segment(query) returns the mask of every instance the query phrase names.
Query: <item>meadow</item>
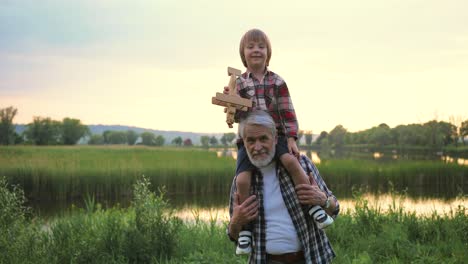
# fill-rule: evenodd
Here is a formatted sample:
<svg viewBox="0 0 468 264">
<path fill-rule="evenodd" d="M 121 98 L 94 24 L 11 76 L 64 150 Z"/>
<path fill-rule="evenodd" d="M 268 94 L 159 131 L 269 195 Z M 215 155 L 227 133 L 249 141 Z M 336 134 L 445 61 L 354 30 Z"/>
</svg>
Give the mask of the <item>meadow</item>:
<svg viewBox="0 0 468 264">
<path fill-rule="evenodd" d="M 246 257 L 234 255 L 234 244 L 228 240 L 225 233 L 226 223 L 218 224 L 216 217 L 207 222 L 198 220 L 194 211 L 195 221 L 185 222 L 174 216 L 170 205 L 164 197 L 164 193 L 150 191 L 151 184 L 147 178 L 141 176 L 133 186 L 133 199 L 130 207 L 104 209 L 89 196 L 86 200 L 86 206 L 81 209 L 75 208 L 76 212 L 72 215 L 47 221 L 34 217 L 24 205 L 25 199 L 23 189 L 7 184 L 5 178 L 0 178 L 0 263 L 168 263 L 246 263 Z M 461 205 L 446 214 L 439 214 L 435 211 L 431 216 L 416 216 L 415 212 L 408 212 L 400 207 L 392 206 L 384 213 L 378 208 L 371 208 L 359 193 L 355 193 L 356 206 L 353 212 L 342 212 L 338 219 L 326 231 L 337 254 L 334 263 L 465 263 L 468 258 L 468 220 L 465 207 Z M 396 193 L 393 200 L 395 205 L 399 203 L 399 197 Z"/>
<path fill-rule="evenodd" d="M 123 196 L 131 196 L 132 187 L 137 177 L 144 175 L 150 179 L 154 186 L 164 186 L 174 192 L 185 194 L 201 194 L 219 191 L 227 192 L 235 167 L 235 161 L 231 158 L 218 158 L 215 153 L 193 148 L 184 149 L 170 148 L 128 147 L 124 146 L 108 147 L 75 146 L 71 147 L 47 147 L 26 146 L 22 147 L 0 147 L 0 175 L 5 176 L 10 183 L 22 186 L 29 199 L 64 200 L 76 198 L 82 199 L 85 194 L 112 199 Z"/>
<path fill-rule="evenodd" d="M 55 147 L 21 146 L 10 147 L 0 146 L 0 176 L 5 176 L 9 184 L 18 184 L 24 190 L 27 197 L 32 201 L 43 201 L 49 203 L 78 200 L 82 201 L 86 194 L 92 195 L 98 200 L 112 200 L 117 201 L 123 197 L 131 199 L 132 187 L 137 177 L 144 175 L 151 181 L 154 190 L 164 186 L 171 196 L 184 197 L 194 200 L 214 195 L 218 206 L 227 201 L 218 197 L 225 197 L 229 190 L 235 168 L 235 160 L 231 157 L 218 157 L 215 152 L 193 148 L 167 148 L 115 146 L 91 146 Z M 352 194 L 352 186 L 364 187 L 371 193 L 387 192 L 391 186 L 398 190 L 407 189 L 408 196 L 444 198 L 452 199 L 468 189 L 468 167 L 446 162 L 429 160 L 403 160 L 384 162 L 361 159 L 328 159 L 321 162 L 318 167 L 329 187 L 341 198 L 350 198 Z"/>
<path fill-rule="evenodd" d="M 234 255 L 234 244 L 228 240 L 225 234 L 226 221 L 214 214 L 208 219 L 200 216 L 197 206 L 217 209 L 227 207 L 227 196 L 235 167 L 235 160 L 231 157 L 218 157 L 215 152 L 194 148 L 168 148 L 113 146 L 40 147 L 36 146 L 0 146 L 0 263 L 245 263 L 247 258 Z M 318 168 L 329 186 L 340 199 L 353 199 L 353 210 L 343 210 L 333 226 L 326 231 L 337 254 L 336 263 L 465 263 L 468 258 L 468 225 L 465 197 L 467 187 L 468 167 L 439 161 L 423 160 L 406 160 L 385 162 L 360 159 L 323 159 Z M 390 192 L 394 205 L 398 204 L 402 195 L 448 199 L 458 198 L 459 204 L 447 212 L 422 215 L 401 206 L 382 208 L 370 206 L 364 194 Z M 64 201 L 70 213 L 55 212 L 53 217 L 45 217 L 27 205 L 37 201 L 40 206 L 60 203 Z M 167 197 L 187 197 L 185 205 L 192 209 L 190 220 L 180 218 L 174 200 Z M 115 204 L 110 205 L 99 202 L 106 199 L 117 200 Z M 122 197 L 130 202 L 121 205 Z"/>
</svg>

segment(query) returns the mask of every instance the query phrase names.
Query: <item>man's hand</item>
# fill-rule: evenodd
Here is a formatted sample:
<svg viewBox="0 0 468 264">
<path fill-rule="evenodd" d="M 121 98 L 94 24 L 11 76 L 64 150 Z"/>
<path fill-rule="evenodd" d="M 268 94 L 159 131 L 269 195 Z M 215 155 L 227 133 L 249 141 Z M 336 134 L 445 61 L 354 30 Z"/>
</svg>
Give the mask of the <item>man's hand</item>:
<svg viewBox="0 0 468 264">
<path fill-rule="evenodd" d="M 318 205 L 322 206 L 326 203 L 327 197 L 325 193 L 321 190 L 315 181 L 315 180 L 311 172 L 309 175 L 309 179 L 311 183 L 312 184 L 300 184 L 296 186 L 296 192 L 300 203 L 304 205 Z"/>
<path fill-rule="evenodd" d="M 294 137 L 289 137 L 287 140 L 288 149 L 289 153 L 294 155 L 297 158 L 299 158 L 300 153 L 297 146 L 296 141 Z"/>
<path fill-rule="evenodd" d="M 239 195 L 236 191 L 233 201 L 233 212 L 230 223 L 229 228 L 229 233 L 233 238 L 237 239 L 242 227 L 243 226 L 253 220 L 257 218 L 258 214 L 258 202 L 255 195 L 249 196 L 243 203 L 239 204 Z"/>
</svg>

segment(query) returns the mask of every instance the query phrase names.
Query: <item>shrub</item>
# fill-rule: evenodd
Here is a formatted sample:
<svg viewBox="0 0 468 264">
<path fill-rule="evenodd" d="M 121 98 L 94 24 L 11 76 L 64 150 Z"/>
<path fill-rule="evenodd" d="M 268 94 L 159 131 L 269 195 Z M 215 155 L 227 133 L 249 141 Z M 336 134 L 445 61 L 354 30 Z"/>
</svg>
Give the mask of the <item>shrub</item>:
<svg viewBox="0 0 468 264">
<path fill-rule="evenodd" d="M 45 248 L 42 244 L 39 229 L 39 225 L 32 223 L 29 214 L 30 209 L 23 205 L 26 201 L 23 190 L 15 186 L 9 189 L 6 180 L 3 176 L 0 180 L 0 263 L 41 263 L 45 253 Z"/>
</svg>

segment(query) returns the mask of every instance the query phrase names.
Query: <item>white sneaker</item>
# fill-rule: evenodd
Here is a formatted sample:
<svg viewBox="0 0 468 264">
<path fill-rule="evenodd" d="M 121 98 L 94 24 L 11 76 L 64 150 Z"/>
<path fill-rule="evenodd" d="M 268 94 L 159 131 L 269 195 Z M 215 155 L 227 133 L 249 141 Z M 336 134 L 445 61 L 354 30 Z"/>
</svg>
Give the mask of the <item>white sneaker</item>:
<svg viewBox="0 0 468 264">
<path fill-rule="evenodd" d="M 236 250 L 236 254 L 239 255 L 246 254 L 250 254 L 251 252 L 251 248 L 252 232 L 248 231 L 241 231 L 239 234 L 238 244 Z"/>
<path fill-rule="evenodd" d="M 327 227 L 333 223 L 333 218 L 328 215 L 323 209 L 321 206 L 315 205 L 317 206 L 313 206 L 309 211 L 309 215 L 311 215 L 316 223 L 318 227 L 318 228 L 323 229 Z"/>
</svg>

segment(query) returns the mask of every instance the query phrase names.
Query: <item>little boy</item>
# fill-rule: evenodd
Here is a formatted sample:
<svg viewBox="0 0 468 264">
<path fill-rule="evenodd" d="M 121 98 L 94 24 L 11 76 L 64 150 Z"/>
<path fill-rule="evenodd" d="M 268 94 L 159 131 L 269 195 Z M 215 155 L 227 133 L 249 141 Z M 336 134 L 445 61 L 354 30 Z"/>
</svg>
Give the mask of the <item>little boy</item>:
<svg viewBox="0 0 468 264">
<path fill-rule="evenodd" d="M 298 128 L 298 124 L 293 106 L 286 83 L 280 76 L 268 70 L 268 67 L 272 51 L 270 42 L 266 34 L 260 30 L 256 29 L 252 29 L 245 33 L 241 40 L 239 50 L 241 59 L 247 71 L 240 76 L 236 81 L 236 89 L 238 94 L 244 98 L 251 99 L 253 104 L 252 109 L 258 109 L 266 111 L 272 116 L 276 124 L 278 136 L 278 142 L 276 146 L 276 159 L 279 159 L 292 177 L 295 187 L 299 184 L 310 184 L 308 177 L 298 162 L 299 152 L 296 143 Z M 240 139 L 238 142 L 238 148 L 236 175 L 236 186 L 241 204 L 250 194 L 250 187 L 252 171 L 254 168 L 248 157 L 244 146 Z M 252 234 L 250 225 L 240 232 L 236 254 L 249 254 L 251 251 L 251 242 Z M 324 228 L 332 223 L 333 219 L 319 206 L 313 206 L 309 211 L 309 215 L 311 215 L 319 228 Z M 236 122 L 242 119 L 245 113 L 238 111 L 235 117 Z M 228 88 L 225 87 L 224 93 L 228 93 Z"/>
</svg>

